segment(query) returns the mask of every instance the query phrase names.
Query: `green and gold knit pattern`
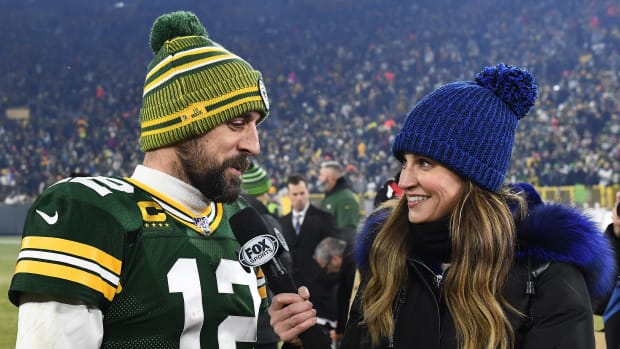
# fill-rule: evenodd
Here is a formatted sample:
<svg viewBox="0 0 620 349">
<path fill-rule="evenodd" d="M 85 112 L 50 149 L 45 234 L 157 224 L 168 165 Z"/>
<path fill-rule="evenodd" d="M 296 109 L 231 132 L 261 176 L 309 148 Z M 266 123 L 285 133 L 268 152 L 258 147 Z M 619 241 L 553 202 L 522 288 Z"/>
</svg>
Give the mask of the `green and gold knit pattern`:
<svg viewBox="0 0 620 349">
<path fill-rule="evenodd" d="M 143 105 L 140 113 L 141 121 L 141 131 L 140 146 L 143 152 L 165 146 L 203 134 L 220 124 L 251 111 L 259 111 L 264 119 L 268 113 L 268 102 L 260 72 L 256 71 L 244 60 L 204 36 L 185 36 L 166 41 L 151 63 L 146 77 L 143 95 Z"/>
</svg>

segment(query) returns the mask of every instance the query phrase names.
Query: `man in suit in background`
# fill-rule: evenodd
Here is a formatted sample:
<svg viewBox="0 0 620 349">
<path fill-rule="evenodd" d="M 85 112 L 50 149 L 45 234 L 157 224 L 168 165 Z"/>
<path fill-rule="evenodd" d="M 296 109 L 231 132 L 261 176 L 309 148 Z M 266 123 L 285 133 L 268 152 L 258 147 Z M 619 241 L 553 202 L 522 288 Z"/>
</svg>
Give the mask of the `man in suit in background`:
<svg viewBox="0 0 620 349">
<path fill-rule="evenodd" d="M 287 182 L 288 196 L 291 202 L 292 211 L 280 219 L 283 234 L 289 247 L 293 263 L 292 275 L 297 287 L 306 286 L 310 292 L 310 300 L 317 311 L 318 323 L 325 327 L 325 336 L 329 335 L 329 329 L 334 328 L 337 317 L 337 293 L 339 281 L 339 272 L 329 272 L 318 264 L 314 258 L 315 249 L 324 238 L 338 236 L 335 217 L 331 214 L 311 204 L 307 181 L 302 175 L 294 174 L 288 177 Z M 295 348 L 291 344 L 285 343 L 283 348 Z"/>
</svg>

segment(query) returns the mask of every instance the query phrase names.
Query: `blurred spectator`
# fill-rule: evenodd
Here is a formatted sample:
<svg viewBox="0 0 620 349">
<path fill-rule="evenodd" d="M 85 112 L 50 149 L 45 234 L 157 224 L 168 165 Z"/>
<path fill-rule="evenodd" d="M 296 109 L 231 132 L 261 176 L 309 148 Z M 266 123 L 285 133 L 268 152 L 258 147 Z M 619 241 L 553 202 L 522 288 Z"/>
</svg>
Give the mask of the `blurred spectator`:
<svg viewBox="0 0 620 349">
<path fill-rule="evenodd" d="M 398 198 L 402 195 L 403 191 L 402 189 L 398 187 L 398 182 L 400 174 L 400 170 L 395 177 L 391 177 L 385 180 L 383 184 L 376 194 L 374 200 L 374 208 L 378 207 L 379 205 L 387 200 L 394 198 Z"/>
<path fill-rule="evenodd" d="M 315 249 L 313 257 L 320 267 L 328 273 L 340 273 L 346 244 L 346 241 L 331 237 L 327 237 L 320 242 Z"/>
<path fill-rule="evenodd" d="M 326 161 L 320 164 L 319 177 L 319 185 L 322 192 L 326 195 L 321 202 L 321 208 L 329 212 L 335 216 L 338 228 L 342 231 L 343 236 L 348 242 L 352 241 L 355 231 L 359 222 L 360 216 L 359 204 L 355 195 L 345 178 L 342 166 L 336 161 Z"/>
<path fill-rule="evenodd" d="M 280 217 L 281 211 L 280 205 L 272 199 L 269 192 L 272 186 L 272 182 L 266 171 L 255 163 L 253 161 L 247 170 L 242 174 L 242 195 L 260 214 L 268 214 L 276 218 Z"/>
</svg>

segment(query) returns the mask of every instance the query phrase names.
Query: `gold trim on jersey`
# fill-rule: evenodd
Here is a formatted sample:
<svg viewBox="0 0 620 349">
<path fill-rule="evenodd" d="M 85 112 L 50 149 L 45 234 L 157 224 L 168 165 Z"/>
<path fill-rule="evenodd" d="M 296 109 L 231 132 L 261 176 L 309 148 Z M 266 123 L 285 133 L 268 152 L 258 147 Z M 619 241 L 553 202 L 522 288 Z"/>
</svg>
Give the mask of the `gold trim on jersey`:
<svg viewBox="0 0 620 349">
<path fill-rule="evenodd" d="M 69 240 L 54 237 L 28 236 L 23 238 L 21 246 L 21 250 L 28 249 L 33 249 L 46 250 L 52 252 L 58 252 L 73 255 L 94 262 L 117 275 L 120 275 L 122 265 L 122 261 L 109 254 L 104 251 L 90 245 Z"/>
<path fill-rule="evenodd" d="M 262 270 L 262 268 L 258 267 L 256 271 L 257 282 L 257 286 L 260 297 L 263 299 L 267 298 L 267 293 L 265 276 Z"/>
<path fill-rule="evenodd" d="M 116 292 L 116 288 L 108 284 L 100 277 L 89 272 L 60 264 L 30 260 L 20 260 L 17 264 L 16 269 L 16 273 L 29 273 L 58 278 L 81 284 L 102 294 L 107 300 L 112 301 Z"/>
<path fill-rule="evenodd" d="M 173 218 L 200 234 L 206 235 L 204 230 L 196 225 L 196 218 L 206 218 L 210 224 L 208 225 L 210 233 L 209 235 L 216 231 L 222 221 L 224 209 L 222 203 L 211 203 L 201 214 L 195 215 L 183 205 L 166 195 L 149 186 L 131 178 L 124 178 L 129 182 L 152 195 L 153 199 Z"/>
<path fill-rule="evenodd" d="M 36 236 L 28 236 L 23 238 L 15 273 L 29 273 L 62 279 L 78 283 L 88 287 L 104 295 L 105 299 L 112 300 L 119 284 L 122 261 L 99 249 L 90 245 L 60 238 Z"/>
</svg>

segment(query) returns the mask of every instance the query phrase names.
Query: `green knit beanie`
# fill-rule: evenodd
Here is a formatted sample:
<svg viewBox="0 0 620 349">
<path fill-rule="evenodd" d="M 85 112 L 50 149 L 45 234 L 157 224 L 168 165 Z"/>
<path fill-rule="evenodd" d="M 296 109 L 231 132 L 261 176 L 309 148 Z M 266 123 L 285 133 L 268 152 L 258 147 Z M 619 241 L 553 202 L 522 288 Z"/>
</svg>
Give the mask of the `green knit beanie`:
<svg viewBox="0 0 620 349">
<path fill-rule="evenodd" d="M 262 194 L 268 191 L 271 186 L 271 180 L 264 169 L 252 162 L 249 167 L 242 175 L 242 191 L 250 195 L 257 196 Z"/>
<path fill-rule="evenodd" d="M 143 94 L 143 103 L 140 113 L 141 128 L 140 147 L 143 151 L 153 150 L 204 134 L 213 128 L 231 119 L 253 111 L 259 112 L 262 116 L 259 122 L 268 116 L 269 102 L 260 71 L 253 69 L 249 63 L 210 39 L 206 30 L 194 13 L 183 11 L 179 11 L 163 15 L 155 20 L 150 35 L 150 45 L 155 55 L 148 67 Z"/>
</svg>

